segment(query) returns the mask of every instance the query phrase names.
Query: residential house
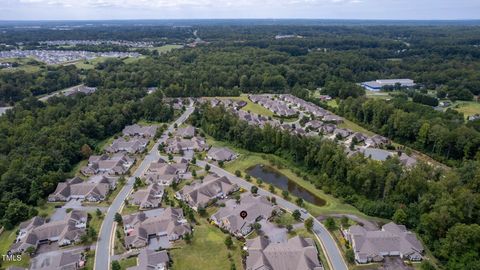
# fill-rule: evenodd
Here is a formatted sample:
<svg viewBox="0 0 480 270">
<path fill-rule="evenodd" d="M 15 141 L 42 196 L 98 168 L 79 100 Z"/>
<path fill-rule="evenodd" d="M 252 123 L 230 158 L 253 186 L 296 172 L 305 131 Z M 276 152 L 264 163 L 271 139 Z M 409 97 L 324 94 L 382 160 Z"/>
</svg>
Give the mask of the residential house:
<svg viewBox="0 0 480 270">
<path fill-rule="evenodd" d="M 149 164 L 151 165 L 147 170 L 144 175 L 145 178 L 148 183 L 156 183 L 164 186 L 168 186 L 175 182 L 177 182 L 182 178 L 187 171 L 188 167 L 188 163 L 185 162 L 169 164 L 162 160 L 161 161 Z"/>
<path fill-rule="evenodd" d="M 390 143 L 390 140 L 387 138 L 379 135 L 375 135 L 365 140 L 365 144 L 369 147 L 379 147 L 387 145 Z"/>
<path fill-rule="evenodd" d="M 337 139 L 338 138 L 343 139 L 348 137 L 348 136 L 353 133 L 351 131 L 347 129 L 346 129 L 339 128 L 335 129 L 333 133 Z"/>
<path fill-rule="evenodd" d="M 59 246 L 69 245 L 80 240 L 81 236 L 85 234 L 85 230 L 87 222 L 87 213 L 79 210 L 73 210 L 66 215 L 66 217 L 62 220 L 49 222 L 47 223 L 43 218 L 35 217 L 28 221 L 21 223 L 19 231 L 15 243 L 11 246 L 10 251 L 13 253 L 21 253 L 25 251 L 30 247 L 37 249 L 39 245 L 52 242 L 57 242 Z"/>
<path fill-rule="evenodd" d="M 145 138 L 152 138 L 156 135 L 157 127 L 158 126 L 141 126 L 137 124 L 133 124 L 135 125 L 126 126 L 123 130 L 122 132 L 124 136 L 128 136 L 133 137 L 137 136 Z"/>
<path fill-rule="evenodd" d="M 33 270 L 75 270 L 84 268 L 86 262 L 85 257 L 82 253 L 80 249 L 76 251 L 68 251 L 62 252 L 59 256 L 57 253 L 45 256 L 39 256 L 32 258 L 31 263 L 30 269 Z"/>
<path fill-rule="evenodd" d="M 194 137 L 190 139 L 185 139 L 177 137 L 167 139 L 166 144 L 165 151 L 169 153 L 179 153 L 182 151 L 194 150 L 195 151 L 203 151 L 209 148 L 206 142 L 203 138 L 198 137 Z"/>
<path fill-rule="evenodd" d="M 208 151 L 207 155 L 207 159 L 208 158 L 215 161 L 229 161 L 235 159 L 237 155 L 236 154 L 236 153 L 227 148 L 223 147 L 221 148 L 213 147 Z"/>
<path fill-rule="evenodd" d="M 156 251 L 147 249 L 141 249 L 137 261 L 139 265 L 127 268 L 127 270 L 169 270 L 169 265 L 170 259 L 167 250 Z"/>
<path fill-rule="evenodd" d="M 252 231 L 252 224 L 262 219 L 269 219 L 272 215 L 273 212 L 279 209 L 269 201 L 267 197 L 263 196 L 255 196 L 251 194 L 243 194 L 241 197 L 239 202 L 233 199 L 227 200 L 225 203 L 225 207 L 220 208 L 216 213 L 212 215 L 210 219 L 218 226 L 228 231 L 232 234 L 238 237 L 241 237 L 246 235 Z M 240 213 L 245 210 L 248 214 L 245 218 L 240 217 Z"/>
<path fill-rule="evenodd" d="M 375 148 L 365 148 L 360 150 L 360 152 L 366 157 L 370 158 L 377 161 L 384 161 L 394 156 L 392 152 L 381 149 Z"/>
<path fill-rule="evenodd" d="M 186 233 L 191 233 L 191 229 L 190 225 L 184 217 L 182 209 L 178 208 L 166 208 L 161 214 L 151 217 L 147 217 L 144 212 L 128 215 L 123 217 L 123 223 L 125 234 L 125 245 L 129 248 L 141 248 L 147 246 L 152 238 L 166 237 L 171 242 L 183 237 Z"/>
<path fill-rule="evenodd" d="M 416 158 L 406 155 L 408 154 L 402 153 L 399 155 L 399 159 L 402 164 L 407 167 L 412 167 L 416 165 L 417 163 L 417 162 Z"/>
<path fill-rule="evenodd" d="M 343 118 L 336 115 L 330 114 L 323 116 L 322 121 L 326 122 L 330 122 L 338 124 L 343 122 L 344 121 Z"/>
<path fill-rule="evenodd" d="M 90 202 L 98 202 L 106 199 L 107 196 L 110 191 L 116 188 L 116 178 L 110 177 L 103 175 L 99 175 L 89 178 L 88 182 L 78 177 L 73 178 L 68 180 L 64 182 L 58 183 L 56 190 L 48 196 L 48 201 L 53 202 L 64 201 L 68 201 L 74 199 L 86 200 Z"/>
<path fill-rule="evenodd" d="M 88 161 L 88 165 L 82 168 L 81 171 L 84 175 L 100 174 L 119 175 L 127 173 L 130 168 L 135 162 L 135 158 L 131 157 L 124 153 L 117 153 L 110 156 L 105 154 L 103 155 L 98 155 L 90 156 Z"/>
<path fill-rule="evenodd" d="M 139 206 L 141 210 L 146 209 L 159 208 L 164 194 L 164 187 L 161 186 L 155 183 L 149 185 L 146 189 L 142 189 L 138 190 L 131 195 L 129 199 L 132 204 Z"/>
<path fill-rule="evenodd" d="M 194 137 L 195 135 L 195 129 L 193 126 L 189 125 L 187 127 L 183 128 L 178 128 L 176 132 L 176 136 L 186 139 L 189 139 Z"/>
<path fill-rule="evenodd" d="M 110 146 L 106 148 L 106 151 L 110 153 L 122 152 L 126 152 L 132 154 L 138 153 L 141 152 L 145 149 L 148 144 L 149 140 L 144 138 L 138 137 L 134 137 L 127 139 L 123 137 L 119 137 L 121 138 L 116 139 Z"/>
<path fill-rule="evenodd" d="M 245 248 L 248 253 L 245 264 L 246 270 L 256 270 L 260 269 L 279 270 L 323 270 L 323 267 L 318 258 L 318 252 L 313 239 L 297 236 L 290 239 L 285 242 L 277 243 L 270 243 L 269 240 L 260 236 L 253 239 L 249 239 L 246 241 Z"/>
<path fill-rule="evenodd" d="M 379 262 L 383 260 L 385 256 L 398 256 L 403 259 L 408 259 L 414 261 L 418 261 L 422 259 L 422 253 L 424 252 L 424 248 L 414 233 L 407 231 L 405 225 L 398 225 L 392 222 L 384 225 L 381 230 L 375 231 L 369 231 L 361 226 L 356 225 L 349 228 L 346 234 L 347 235 L 347 239 L 351 244 L 355 255 L 355 259 L 357 263 Z"/>
<path fill-rule="evenodd" d="M 238 186 L 230 181 L 227 177 L 223 176 L 221 177 L 212 174 L 207 176 L 203 181 L 195 181 L 191 184 L 184 187 L 180 191 L 175 194 L 177 198 L 186 202 L 194 209 L 196 210 L 200 207 L 205 207 L 215 199 L 220 198 L 224 198 L 231 193 L 238 190 Z"/>
</svg>

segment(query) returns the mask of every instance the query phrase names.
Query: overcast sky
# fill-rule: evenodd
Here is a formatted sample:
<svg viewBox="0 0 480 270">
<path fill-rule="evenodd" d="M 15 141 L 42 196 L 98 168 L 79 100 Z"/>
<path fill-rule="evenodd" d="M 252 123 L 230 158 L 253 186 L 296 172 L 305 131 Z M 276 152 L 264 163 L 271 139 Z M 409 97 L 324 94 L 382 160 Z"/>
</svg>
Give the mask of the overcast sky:
<svg viewBox="0 0 480 270">
<path fill-rule="evenodd" d="M 189 19 L 212 18 L 301 18 L 324 19 L 418 19 L 422 20 L 437 19 L 480 19 L 480 0 L 0 0 L 0 20 L 44 20 L 123 19 Z"/>
</svg>

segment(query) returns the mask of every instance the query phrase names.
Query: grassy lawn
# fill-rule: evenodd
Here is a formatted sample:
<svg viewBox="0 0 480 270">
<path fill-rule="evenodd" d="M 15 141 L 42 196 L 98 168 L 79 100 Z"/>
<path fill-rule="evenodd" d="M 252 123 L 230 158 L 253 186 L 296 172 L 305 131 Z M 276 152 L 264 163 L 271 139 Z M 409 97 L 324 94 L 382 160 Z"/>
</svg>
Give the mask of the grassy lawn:
<svg viewBox="0 0 480 270">
<path fill-rule="evenodd" d="M 169 52 L 174 49 L 179 49 L 184 47 L 182 45 L 168 44 L 163 46 L 153 48 L 150 50 L 155 50 L 160 54 Z"/>
<path fill-rule="evenodd" d="M 375 134 L 375 133 L 368 130 L 347 119 L 344 118 L 344 122 L 338 125 L 338 127 L 343 128 L 349 129 L 355 132 L 360 132 L 366 135 L 370 136 L 374 136 Z"/>
<path fill-rule="evenodd" d="M 98 233 L 100 230 L 101 225 L 104 219 L 104 214 L 102 214 L 102 216 L 98 217 L 95 211 L 89 212 L 92 218 L 89 221 L 88 226 L 93 228 Z"/>
<path fill-rule="evenodd" d="M 466 118 L 469 116 L 477 114 L 480 114 L 480 102 L 471 101 L 467 102 L 468 101 L 458 101 L 453 104 L 452 108 L 464 114 L 465 118 Z"/>
<path fill-rule="evenodd" d="M 18 226 L 11 230 L 7 230 L 1 233 L 0 236 L 0 254 L 6 254 L 10 247 L 13 243 L 16 238 L 16 231 L 18 230 Z M 30 259 L 28 255 L 22 255 L 22 259 L 19 261 L 4 261 L 0 259 L 0 269 L 5 269 L 11 266 L 25 267 L 25 268 L 29 266 L 29 261 Z"/>
<path fill-rule="evenodd" d="M 239 100 L 247 102 L 246 106 L 242 108 L 242 110 L 251 112 L 252 113 L 262 115 L 268 117 L 273 117 L 274 113 L 270 111 L 264 107 L 249 100 L 247 95 L 245 94 L 240 95 L 242 96 L 236 97 L 216 97 L 219 99 L 226 99 Z"/>
<path fill-rule="evenodd" d="M 95 251 L 93 250 L 91 250 L 86 253 L 86 262 L 84 270 L 93 270 L 94 266 Z"/>
<path fill-rule="evenodd" d="M 0 62 L 4 62 L 17 63 L 18 65 L 17 67 L 6 69 L 7 68 L 1 69 L 0 68 L 0 72 L 9 72 L 20 71 L 24 71 L 28 73 L 32 73 L 40 71 L 43 67 L 42 67 L 44 64 L 40 62 L 36 63 L 33 61 L 39 61 L 33 58 L 9 58 L 7 59 L 0 59 Z"/>
<path fill-rule="evenodd" d="M 338 104 L 336 100 L 332 99 L 332 100 L 327 101 L 327 105 L 333 108 L 337 108 L 338 106 Z"/>
<path fill-rule="evenodd" d="M 123 215 L 127 215 L 132 214 L 138 212 L 139 212 L 139 206 L 134 205 L 130 204 L 129 205 L 125 205 L 122 210 L 121 214 Z"/>
<path fill-rule="evenodd" d="M 122 270 L 126 270 L 127 268 L 136 266 L 137 264 L 137 257 L 130 257 L 132 258 L 123 259 L 119 261 L 120 265 Z"/>
<path fill-rule="evenodd" d="M 367 216 L 351 205 L 343 203 L 340 199 L 334 197 L 318 189 L 311 183 L 294 173 L 294 170 L 305 171 L 289 162 L 274 155 L 259 154 L 235 147 L 231 144 L 226 142 L 219 142 L 208 136 L 207 137 L 207 142 L 211 145 L 221 147 L 228 147 L 241 155 L 238 158 L 232 162 L 226 163 L 224 169 L 232 173 L 239 169 L 245 176 L 245 171 L 251 167 L 260 164 L 271 166 L 291 180 L 300 186 L 310 191 L 327 202 L 324 206 L 319 206 L 306 202 L 305 203 L 305 208 L 315 216 L 327 214 L 353 214 L 366 219 L 381 221 L 385 222 L 384 220 L 373 217 Z M 282 164 L 281 169 L 270 161 L 274 159 L 276 164 Z M 290 194 L 290 201 L 295 201 L 295 197 Z M 312 180 L 317 176 L 311 175 L 308 175 Z M 263 188 L 268 190 L 268 185 L 264 185 Z M 277 194 L 281 194 L 280 193 L 277 187 Z M 254 179 L 251 183 L 255 183 Z"/>
<path fill-rule="evenodd" d="M 117 225 L 116 228 L 115 238 L 114 245 L 114 254 L 122 254 L 127 251 L 125 247 L 124 246 L 124 239 L 125 235 L 123 229 L 121 225 Z"/>
<path fill-rule="evenodd" d="M 193 239 L 191 243 L 187 244 L 182 241 L 175 243 L 174 248 L 170 250 L 170 254 L 173 261 L 173 270 L 205 269 L 214 270 L 221 270 L 230 269 L 230 262 L 228 256 L 229 252 L 233 256 L 233 260 L 237 269 L 242 269 L 241 254 L 242 243 L 234 239 L 234 247 L 229 251 L 225 245 L 224 241 L 227 235 L 222 232 L 217 228 L 209 224 L 205 219 L 197 217 L 196 217 L 200 224 L 194 227 Z"/>
</svg>

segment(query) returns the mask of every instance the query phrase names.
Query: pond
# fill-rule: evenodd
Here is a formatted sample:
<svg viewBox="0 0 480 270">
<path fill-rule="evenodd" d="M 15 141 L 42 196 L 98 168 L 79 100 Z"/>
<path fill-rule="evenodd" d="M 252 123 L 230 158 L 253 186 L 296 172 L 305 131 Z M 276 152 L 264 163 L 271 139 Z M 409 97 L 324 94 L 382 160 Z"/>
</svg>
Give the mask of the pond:
<svg viewBox="0 0 480 270">
<path fill-rule="evenodd" d="M 258 164 L 248 169 L 247 170 L 247 174 L 258 179 L 261 179 L 263 182 L 271 184 L 283 190 L 287 190 L 291 194 L 295 196 L 303 199 L 308 202 L 318 206 L 322 206 L 326 204 L 325 200 L 317 196 L 308 190 L 302 187 L 279 172 L 271 167 Z"/>
</svg>

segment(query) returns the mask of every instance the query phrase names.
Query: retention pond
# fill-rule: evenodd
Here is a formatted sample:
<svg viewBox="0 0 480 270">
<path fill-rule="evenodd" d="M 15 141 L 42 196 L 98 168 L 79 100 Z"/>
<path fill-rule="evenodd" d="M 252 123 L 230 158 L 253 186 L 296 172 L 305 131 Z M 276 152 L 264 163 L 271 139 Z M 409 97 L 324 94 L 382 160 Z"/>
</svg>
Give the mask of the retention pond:
<svg viewBox="0 0 480 270">
<path fill-rule="evenodd" d="M 325 200 L 317 196 L 308 190 L 302 187 L 287 177 L 271 167 L 258 164 L 246 170 L 250 176 L 260 179 L 264 182 L 271 184 L 283 190 L 287 190 L 291 194 L 317 206 L 322 206 L 326 204 Z"/>
</svg>

